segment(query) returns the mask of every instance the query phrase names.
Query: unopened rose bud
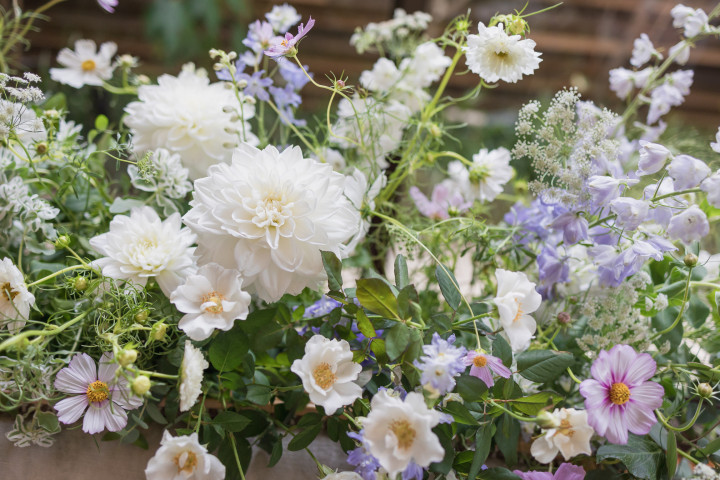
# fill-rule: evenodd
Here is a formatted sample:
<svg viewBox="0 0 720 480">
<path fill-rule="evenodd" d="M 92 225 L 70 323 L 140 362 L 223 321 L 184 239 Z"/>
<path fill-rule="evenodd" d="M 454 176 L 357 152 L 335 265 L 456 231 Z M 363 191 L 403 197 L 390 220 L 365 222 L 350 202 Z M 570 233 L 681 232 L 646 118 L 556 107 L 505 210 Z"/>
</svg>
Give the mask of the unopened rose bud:
<svg viewBox="0 0 720 480">
<path fill-rule="evenodd" d="M 713 388 L 710 384 L 706 383 L 700 383 L 697 387 L 697 392 L 700 397 L 706 399 L 708 399 L 712 397 L 714 393 Z"/>
<path fill-rule="evenodd" d="M 144 375 L 140 375 L 135 378 L 132 382 L 131 386 L 134 393 L 139 396 L 143 396 L 148 393 L 151 387 L 151 383 L 150 378 Z"/>
<path fill-rule="evenodd" d="M 54 243 L 55 247 L 61 249 L 67 248 L 70 245 L 71 241 L 70 237 L 67 235 L 60 235 L 56 241 Z"/>
<path fill-rule="evenodd" d="M 129 349 L 123 350 L 117 356 L 119 364 L 124 367 L 133 364 L 137 359 L 138 354 L 137 350 L 133 349 Z"/>
<path fill-rule="evenodd" d="M 557 316 L 557 322 L 563 325 L 566 325 L 570 323 L 571 319 L 570 315 L 566 312 L 560 312 Z"/>
<path fill-rule="evenodd" d="M 696 264 L 697 266 L 698 258 L 695 254 L 689 253 L 684 258 L 684 264 L 688 267 L 694 267 Z"/>
<path fill-rule="evenodd" d="M 73 283 L 73 287 L 76 291 L 81 292 L 85 291 L 88 287 L 88 283 L 85 277 L 81 276 L 77 276 L 74 280 Z"/>
</svg>

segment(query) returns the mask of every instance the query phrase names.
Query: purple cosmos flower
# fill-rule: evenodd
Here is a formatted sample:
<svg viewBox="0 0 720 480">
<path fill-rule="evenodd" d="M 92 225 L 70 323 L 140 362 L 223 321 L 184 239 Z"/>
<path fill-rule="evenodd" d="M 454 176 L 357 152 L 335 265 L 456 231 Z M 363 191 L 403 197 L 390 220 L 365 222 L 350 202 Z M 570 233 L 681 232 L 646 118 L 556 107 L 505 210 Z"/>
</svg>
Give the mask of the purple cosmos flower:
<svg viewBox="0 0 720 480">
<path fill-rule="evenodd" d="M 639 354 L 629 345 L 616 345 L 609 351 L 602 350 L 590 368 L 593 379 L 584 380 L 578 389 L 585 399 L 585 406 L 588 412 L 588 422 L 598 434 L 606 437 L 611 443 L 626 444 L 628 440 L 628 431 L 638 435 L 646 435 L 657 421 L 653 411 L 662 405 L 664 390 L 658 383 L 648 381 L 656 373 L 656 363 L 648 353 Z"/>
<path fill-rule="evenodd" d="M 236 78 L 239 80 L 243 80 L 248 83 L 246 87 L 243 91 L 244 94 L 255 97 L 259 100 L 263 101 L 267 101 L 271 98 L 265 89 L 273 84 L 272 79 L 268 78 L 263 78 L 264 70 L 261 70 L 250 75 L 241 72 Z"/>
<path fill-rule="evenodd" d="M 301 23 L 298 29 L 298 33 L 295 37 L 291 33 L 287 32 L 284 37 L 276 37 L 272 40 L 269 48 L 264 51 L 265 55 L 274 58 L 285 56 L 293 56 L 296 54 L 296 50 L 295 46 L 301 38 L 305 36 L 313 27 L 316 21 L 310 17 L 306 26 Z"/>
<path fill-rule="evenodd" d="M 677 155 L 666 169 L 674 181 L 674 186 L 675 190 L 681 190 L 693 188 L 697 186 L 711 173 L 711 169 L 704 162 L 689 155 Z"/>
<path fill-rule="evenodd" d="M 248 36 L 243 40 L 243 44 L 257 54 L 269 48 L 274 40 L 281 43 L 283 37 L 275 35 L 272 25 L 267 22 L 257 20 L 248 26 Z"/>
<path fill-rule="evenodd" d="M 588 238 L 588 222 L 586 218 L 577 214 L 576 212 L 566 212 L 557 217 L 550 225 L 550 228 L 556 231 L 562 231 L 564 243 L 569 246 L 577 243 Z"/>
<path fill-rule="evenodd" d="M 567 463 L 563 463 L 553 474 L 549 472 L 539 471 L 530 471 L 524 472 L 517 470 L 513 472 L 524 480 L 584 480 L 586 473 L 582 467 Z"/>
<path fill-rule="evenodd" d="M 697 205 L 693 205 L 684 211 L 672 217 L 668 227 L 667 232 L 671 239 L 679 239 L 686 243 L 690 243 L 701 239 L 709 233 L 709 223 L 706 215 Z"/>
<path fill-rule="evenodd" d="M 476 351 L 469 351 L 463 360 L 466 366 L 471 366 L 470 375 L 474 376 L 480 379 L 490 388 L 494 385 L 493 373 L 504 378 L 510 378 L 511 372 L 508 368 L 504 366 L 501 360 L 497 357 Z"/>
<path fill-rule="evenodd" d="M 126 379 L 122 375 L 115 379 L 115 373 L 119 366 L 113 361 L 110 353 L 103 354 L 98 369 L 93 358 L 83 352 L 74 356 L 69 365 L 58 372 L 55 382 L 55 388 L 61 392 L 73 395 L 56 403 L 54 407 L 58 412 L 58 419 L 63 423 L 68 424 L 75 423 L 84 413 L 83 431 L 90 434 L 99 433 L 105 429 L 115 432 L 125 427 L 127 423 L 127 411 L 135 409 L 143 404 L 143 400 L 131 393 Z"/>
<path fill-rule="evenodd" d="M 421 381 L 424 385 L 429 384 L 441 394 L 445 394 L 453 389 L 456 383 L 454 377 L 460 374 L 465 370 L 466 366 L 463 360 L 467 350 L 463 347 L 454 347 L 455 335 L 451 335 L 447 340 L 442 339 L 436 331 L 433 335 L 432 344 L 423 346 L 424 355 L 414 364 L 422 371 Z"/>
<path fill-rule="evenodd" d="M 473 204 L 464 199 L 461 193 L 454 189 L 451 181 L 446 180 L 434 186 L 430 200 L 415 186 L 411 187 L 409 192 L 418 210 L 423 215 L 429 218 L 439 220 L 450 218 L 451 214 L 461 213 L 467 210 Z"/>
<path fill-rule="evenodd" d="M 348 464 L 356 466 L 355 471 L 365 480 L 376 480 L 377 471 L 380 467 L 378 459 L 369 453 L 369 449 L 366 447 L 362 429 L 359 433 L 349 432 L 347 435 L 351 438 L 361 443 L 361 446 L 353 450 L 349 451 L 347 460 Z"/>
<path fill-rule="evenodd" d="M 102 8 L 110 13 L 114 13 L 114 8 L 118 6 L 119 0 L 98 0 L 98 3 L 101 7 Z"/>
<path fill-rule="evenodd" d="M 236 81 L 238 78 L 246 68 L 246 63 L 242 59 L 238 58 L 235 63 L 235 71 L 234 73 Z M 219 80 L 232 82 L 232 76 L 229 71 L 225 68 L 216 72 L 216 76 Z"/>
</svg>

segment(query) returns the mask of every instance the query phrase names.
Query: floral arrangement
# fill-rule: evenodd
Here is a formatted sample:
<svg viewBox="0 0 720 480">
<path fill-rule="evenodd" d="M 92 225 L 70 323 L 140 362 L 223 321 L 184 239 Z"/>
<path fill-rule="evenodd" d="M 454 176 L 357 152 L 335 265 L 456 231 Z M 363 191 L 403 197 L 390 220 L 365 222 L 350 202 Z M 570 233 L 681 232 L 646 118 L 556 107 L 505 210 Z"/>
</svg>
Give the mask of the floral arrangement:
<svg viewBox="0 0 720 480">
<path fill-rule="evenodd" d="M 689 94 L 694 72 L 683 69 L 696 43 L 720 34 L 713 22 L 719 14 L 678 5 L 670 12 L 681 39 L 665 53 L 644 34 L 635 41 L 630 66 L 609 71 L 610 88 L 627 104 L 623 113 L 600 107 L 571 88 L 558 92 L 548 104 L 534 100 L 519 108 L 513 145 L 483 149 L 466 159 L 444 112 L 504 82 L 517 83 L 543 66 L 524 11 L 498 15 L 479 23 L 468 14 L 454 19 L 437 39 L 425 36 L 431 16 L 397 10 L 392 20 L 359 28 L 350 41 L 361 52 L 379 52 L 379 60 L 352 85 L 349 78 L 311 73 L 301 59 L 302 42 L 316 23 L 281 4 L 250 26 L 241 53 L 211 50 L 214 74 L 190 64 L 154 80 L 135 73 L 137 58 L 117 54 L 116 44 L 80 40 L 60 53 L 49 77 L 73 88 L 99 88 L 128 101 L 121 118 L 97 117 L 93 125 L 74 125 L 56 96 L 45 99 L 40 76 L 0 74 L 0 408 L 17 416 L 8 438 L 18 446 L 51 445 L 62 427 L 148 448 L 143 432 L 153 423 L 164 427 L 163 442 L 144 470 L 148 479 L 244 479 L 254 447 L 268 451 L 272 467 L 286 451 L 306 450 L 318 465 L 318 479 L 580 479 L 598 474 L 613 477 L 719 479 L 720 435 L 717 392 L 720 375 L 720 259 L 716 254 L 720 213 L 720 137 L 676 145 L 668 138 L 663 117 Z M 340 444 L 355 472 L 340 472 L 316 459 L 313 441 L 322 433 Z M 315 117 L 301 112 L 303 88 L 326 92 L 327 107 Z M 447 87 L 454 75 L 472 75 L 477 85 L 461 97 L 450 96 Z M 99 4 L 111 12 L 118 2 L 105 0 Z"/>
</svg>

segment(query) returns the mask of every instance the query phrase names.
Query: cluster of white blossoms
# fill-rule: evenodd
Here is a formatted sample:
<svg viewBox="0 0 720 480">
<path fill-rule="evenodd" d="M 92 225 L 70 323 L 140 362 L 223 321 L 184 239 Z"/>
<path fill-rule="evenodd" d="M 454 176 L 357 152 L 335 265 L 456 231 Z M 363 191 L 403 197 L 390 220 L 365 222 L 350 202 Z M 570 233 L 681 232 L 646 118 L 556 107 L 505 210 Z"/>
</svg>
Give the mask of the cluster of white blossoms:
<svg viewBox="0 0 720 480">
<path fill-rule="evenodd" d="M 79 89 L 84 85 L 102 86 L 103 82 L 112 78 L 114 68 L 113 63 L 113 58 L 117 51 L 117 45 L 112 42 L 103 43 L 98 50 L 95 41 L 82 39 L 75 42 L 75 51 L 65 47 L 58 54 L 57 60 L 64 68 L 50 68 L 50 75 L 53 80 Z"/>
<path fill-rule="evenodd" d="M 185 66 L 179 76 L 163 75 L 158 78 L 158 85 L 143 85 L 138 88 L 138 101 L 131 102 L 125 109 L 126 115 L 124 122 L 131 130 L 135 152 L 139 154 L 159 148 L 163 148 L 180 155 L 183 164 L 189 171 L 189 175 L 192 180 L 205 176 L 210 165 L 230 162 L 233 151 L 241 141 L 256 145 L 260 142 L 252 132 L 248 120 L 254 116 L 254 106 L 248 102 L 243 102 L 241 107 L 232 90 L 227 88 L 223 82 L 211 83 L 205 70 L 196 70 L 192 64 Z"/>
<path fill-rule="evenodd" d="M 372 22 L 366 25 L 364 29 L 358 27 L 350 40 L 350 44 L 354 46 L 359 53 L 363 53 L 376 45 L 391 42 L 396 39 L 401 40 L 413 34 L 417 34 L 427 29 L 433 17 L 428 13 L 419 11 L 409 14 L 404 10 L 399 8 L 394 10 L 394 14 L 392 19 L 378 23 Z"/>
<path fill-rule="evenodd" d="M 0 328 L 7 327 L 11 332 L 16 333 L 24 326 L 29 316 L 31 306 L 35 303 L 35 298 L 33 294 L 29 292 L 22 273 L 9 258 L 4 258 L 0 263 Z"/>
<path fill-rule="evenodd" d="M 494 302 L 498 309 L 501 326 L 514 352 L 519 352 L 527 350 L 537 326 L 533 317 L 529 315 L 540 307 L 543 298 L 535 289 L 535 283 L 529 281 L 526 275 L 520 272 L 513 272 L 501 269 L 496 269 L 497 290 Z"/>
<path fill-rule="evenodd" d="M 269 302 L 277 301 L 284 293 L 298 294 L 306 287 L 315 287 L 326 277 L 320 251 L 330 251 L 341 257 L 342 245 L 356 234 L 360 225 L 358 212 L 345 195 L 345 176 L 333 171 L 331 166 L 304 157 L 299 147 L 290 147 L 281 152 L 269 145 L 262 151 L 245 144 L 236 150 L 231 164 L 218 164 L 209 168 L 208 177 L 197 180 L 190 210 L 183 219 L 198 235 L 198 250 L 200 264 L 214 262 L 226 268 L 239 270 L 244 280 L 244 286 L 253 291 L 262 299 Z"/>
</svg>

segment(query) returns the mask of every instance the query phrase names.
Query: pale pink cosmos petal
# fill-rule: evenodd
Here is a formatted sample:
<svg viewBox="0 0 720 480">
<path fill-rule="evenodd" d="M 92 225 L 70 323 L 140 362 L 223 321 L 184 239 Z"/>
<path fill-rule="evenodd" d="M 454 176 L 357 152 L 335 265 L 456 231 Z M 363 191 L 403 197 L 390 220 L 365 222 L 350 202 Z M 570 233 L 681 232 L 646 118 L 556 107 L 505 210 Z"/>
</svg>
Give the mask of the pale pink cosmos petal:
<svg viewBox="0 0 720 480">
<path fill-rule="evenodd" d="M 602 350 L 599 354 L 597 358 L 593 363 L 591 367 L 591 373 L 592 377 L 604 385 L 609 387 L 613 382 L 608 351 Z"/>
<path fill-rule="evenodd" d="M 631 387 L 630 392 L 631 390 L 630 402 L 639 404 L 648 410 L 653 410 L 658 408 L 662 405 L 662 401 L 664 394 L 664 389 L 660 384 L 653 382 L 647 381 L 641 384 Z"/>
<path fill-rule="evenodd" d="M 587 379 L 582 382 L 579 387 L 579 391 L 585 398 L 586 409 L 599 408 L 607 401 L 608 394 L 607 387 L 603 386 L 599 381 L 592 379 Z"/>
<path fill-rule="evenodd" d="M 78 420 L 88 406 L 87 395 L 77 395 L 66 398 L 56 403 L 54 407 L 58 413 L 58 420 L 63 423 L 67 424 L 71 424 Z"/>
<path fill-rule="evenodd" d="M 484 382 L 488 387 L 492 387 L 494 384 L 494 380 L 489 368 L 487 366 L 483 367 L 472 366 L 470 370 L 470 375 L 474 376 L 478 378 Z"/>
<path fill-rule="evenodd" d="M 568 463 L 563 463 L 556 471 L 553 478 L 556 480 L 584 480 L 586 473 L 582 467 L 578 466 Z"/>
<path fill-rule="evenodd" d="M 107 352 L 102 355 L 99 363 L 98 376 L 98 380 L 102 381 L 109 385 L 115 380 L 115 373 L 118 368 L 118 364 L 113 361 L 113 355 Z"/>
<path fill-rule="evenodd" d="M 609 352 L 609 367 L 612 372 L 612 383 L 619 382 L 628 384 L 627 374 L 633 364 L 639 360 L 639 356 L 631 346 L 627 345 L 615 345 Z M 647 379 L 647 377 L 642 379 L 643 380 Z"/>
<path fill-rule="evenodd" d="M 87 392 L 88 385 L 97 380 L 97 375 L 95 362 L 89 355 L 82 353 L 74 356 L 69 365 L 58 372 L 55 382 L 55 388 L 60 391 L 65 393 L 84 394 Z"/>
<path fill-rule="evenodd" d="M 122 377 L 116 384 L 111 387 L 111 400 L 124 409 L 129 411 L 140 407 L 144 402 L 143 398 L 134 395 L 129 387 L 128 388 L 127 381 Z"/>
<path fill-rule="evenodd" d="M 83 431 L 89 434 L 93 434 L 101 432 L 105 429 L 105 418 L 103 410 L 110 402 L 107 400 L 99 403 L 92 403 L 85 414 L 83 424 Z"/>
<path fill-rule="evenodd" d="M 609 411 L 607 431 L 605 432 L 605 436 L 610 442 L 618 444 L 626 444 L 628 440 L 628 421 L 625 415 L 624 408 L 621 406 L 610 404 Z M 595 427 L 596 426 L 589 422 L 591 426 Z"/>
<path fill-rule="evenodd" d="M 628 429 L 633 433 L 639 435 L 644 435 L 650 432 L 651 428 L 657 421 L 653 411 L 648 409 L 643 405 L 635 403 L 631 400 L 627 405 L 625 412 L 625 417 L 627 421 Z"/>
<path fill-rule="evenodd" d="M 510 378 L 511 374 L 512 374 L 511 370 L 504 366 L 501 360 L 497 357 L 489 355 L 486 355 L 486 359 L 488 364 L 496 375 L 506 378 Z"/>
<path fill-rule="evenodd" d="M 127 415 L 124 409 L 116 405 L 111 402 L 107 402 L 105 406 L 99 409 L 100 414 L 102 417 L 103 424 L 108 431 L 115 432 L 123 429 L 127 424 Z"/>
<path fill-rule="evenodd" d="M 642 353 L 632 360 L 627 371 L 625 378 L 625 383 L 628 385 L 638 385 L 651 378 L 655 374 L 657 367 L 656 363 L 648 353 Z M 662 392 L 660 396 L 662 397 Z"/>
</svg>

